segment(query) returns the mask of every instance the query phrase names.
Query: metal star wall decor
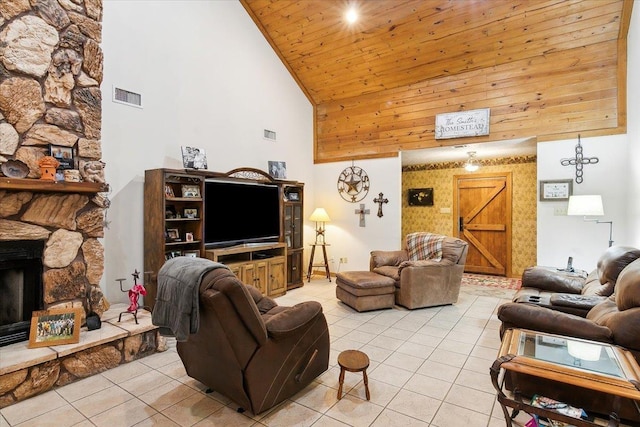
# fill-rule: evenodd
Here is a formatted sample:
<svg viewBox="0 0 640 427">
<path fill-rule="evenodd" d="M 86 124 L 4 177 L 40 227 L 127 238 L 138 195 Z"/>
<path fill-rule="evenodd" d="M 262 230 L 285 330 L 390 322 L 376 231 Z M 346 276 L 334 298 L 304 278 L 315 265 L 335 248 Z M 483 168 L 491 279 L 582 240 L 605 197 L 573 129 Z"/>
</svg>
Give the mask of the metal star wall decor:
<svg viewBox="0 0 640 427">
<path fill-rule="evenodd" d="M 595 157 L 590 157 L 585 158 L 583 155 L 583 148 L 580 141 L 580 135 L 578 135 L 578 143 L 575 147 L 575 151 L 576 155 L 575 158 L 560 159 L 563 166 L 575 165 L 576 169 L 576 175 L 575 180 L 577 184 L 583 183 L 583 165 L 588 164 L 595 164 L 599 162 L 599 158 Z"/>
<path fill-rule="evenodd" d="M 368 174 L 363 169 L 352 164 L 352 166 L 346 168 L 340 173 L 337 184 L 338 192 L 343 199 L 349 202 L 355 203 L 363 199 L 368 193 L 370 185 Z"/>
</svg>

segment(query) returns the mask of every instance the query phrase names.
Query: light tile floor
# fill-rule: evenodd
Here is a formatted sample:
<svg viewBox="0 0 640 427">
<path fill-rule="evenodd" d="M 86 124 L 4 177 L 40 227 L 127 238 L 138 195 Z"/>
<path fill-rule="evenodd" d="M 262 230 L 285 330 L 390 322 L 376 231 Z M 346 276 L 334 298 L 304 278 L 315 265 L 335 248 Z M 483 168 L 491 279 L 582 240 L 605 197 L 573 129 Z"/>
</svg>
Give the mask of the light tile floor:
<svg viewBox="0 0 640 427">
<path fill-rule="evenodd" d="M 257 416 L 237 413 L 235 404 L 217 393 L 204 394 L 206 387 L 187 376 L 175 349 L 175 340 L 169 340 L 169 349 L 43 394 L 0 410 L 0 426 L 56 426 L 95 426 L 114 427 L 135 426 L 373 426 L 494 427 L 506 425 L 489 377 L 489 368 L 496 356 L 500 344 L 496 311 L 498 306 L 511 298 L 513 291 L 484 287 L 463 287 L 456 305 L 409 311 L 399 307 L 359 314 L 335 298 L 335 283 L 322 279 L 315 279 L 277 299 L 279 305 L 292 305 L 301 301 L 314 300 L 321 302 L 330 327 L 331 349 L 329 369 L 304 390 L 271 410 Z M 366 401 L 361 374 L 347 373 L 345 380 L 345 397 L 337 401 L 338 376 L 337 355 L 345 349 L 359 349 L 367 353 L 371 361 L 368 371 L 371 400 Z M 517 420 L 521 426 L 528 418 L 520 415 Z"/>
</svg>

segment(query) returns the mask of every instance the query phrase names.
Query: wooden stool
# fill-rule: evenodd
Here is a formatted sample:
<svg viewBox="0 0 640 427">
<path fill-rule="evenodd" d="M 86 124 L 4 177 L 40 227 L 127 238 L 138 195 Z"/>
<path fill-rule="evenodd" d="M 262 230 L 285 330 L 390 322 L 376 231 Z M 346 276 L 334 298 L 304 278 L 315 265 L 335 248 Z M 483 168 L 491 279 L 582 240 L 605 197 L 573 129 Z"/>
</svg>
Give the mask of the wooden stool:
<svg viewBox="0 0 640 427">
<path fill-rule="evenodd" d="M 363 352 L 356 350 L 347 350 L 340 353 L 338 357 L 338 363 L 341 368 L 339 379 L 339 387 L 337 395 L 339 401 L 341 399 L 345 373 L 345 371 L 354 372 L 363 372 L 363 377 L 367 401 L 370 400 L 370 394 L 368 386 L 368 379 L 366 371 L 370 362 L 368 356 Z"/>
</svg>

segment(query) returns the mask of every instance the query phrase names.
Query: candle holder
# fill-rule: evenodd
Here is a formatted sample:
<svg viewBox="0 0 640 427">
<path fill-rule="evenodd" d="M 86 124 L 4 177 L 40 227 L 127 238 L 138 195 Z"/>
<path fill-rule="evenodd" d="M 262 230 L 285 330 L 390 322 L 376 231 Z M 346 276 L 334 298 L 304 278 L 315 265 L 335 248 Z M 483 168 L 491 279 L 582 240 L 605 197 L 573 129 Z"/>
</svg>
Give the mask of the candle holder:
<svg viewBox="0 0 640 427">
<path fill-rule="evenodd" d="M 140 307 L 139 300 L 140 295 L 146 296 L 147 292 L 143 284 L 138 283 L 140 273 L 136 269 L 132 274 L 134 282 L 133 286 L 126 291 L 123 287 L 123 283 L 126 279 L 124 278 L 116 279 L 119 284 L 121 291 L 128 293 L 130 304 L 126 311 L 121 312 L 119 315 L 118 322 L 120 322 L 123 314 L 129 314 L 133 315 L 136 324 L 138 324 L 137 314 Z M 151 272 L 145 272 L 145 279 L 148 280 Z M 151 310 L 148 306 L 143 306 L 142 308 L 150 312 Z"/>
</svg>

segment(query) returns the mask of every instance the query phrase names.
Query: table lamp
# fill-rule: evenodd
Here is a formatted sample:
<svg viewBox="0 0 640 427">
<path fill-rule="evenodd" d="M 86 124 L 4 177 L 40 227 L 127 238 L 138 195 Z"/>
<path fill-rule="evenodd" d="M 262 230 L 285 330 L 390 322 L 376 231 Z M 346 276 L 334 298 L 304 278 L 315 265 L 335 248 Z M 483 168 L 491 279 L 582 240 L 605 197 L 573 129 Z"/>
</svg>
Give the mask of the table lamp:
<svg viewBox="0 0 640 427">
<path fill-rule="evenodd" d="M 601 221 L 596 219 L 586 218 L 589 216 L 603 216 L 604 214 L 602 199 L 601 195 L 578 195 L 574 196 L 570 196 L 568 204 L 567 215 L 576 216 L 580 215 L 584 217 L 584 221 L 609 224 L 610 228 L 609 243 L 609 247 L 611 247 L 613 243 L 612 236 L 612 221 Z"/>
<path fill-rule="evenodd" d="M 315 243 L 321 245 L 325 244 L 325 223 L 331 221 L 327 213 L 324 208 L 316 208 L 309 219 L 316 222 L 316 239 Z"/>
</svg>

